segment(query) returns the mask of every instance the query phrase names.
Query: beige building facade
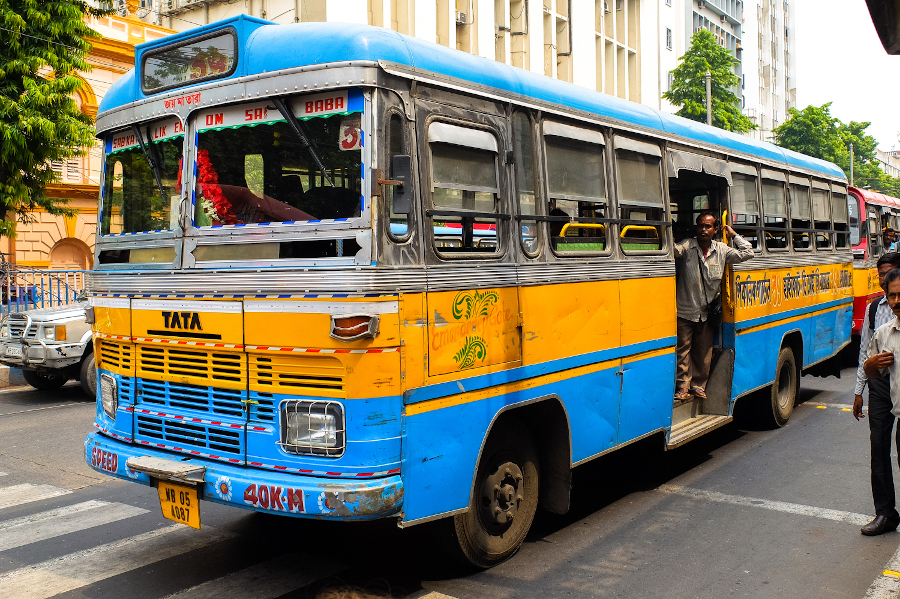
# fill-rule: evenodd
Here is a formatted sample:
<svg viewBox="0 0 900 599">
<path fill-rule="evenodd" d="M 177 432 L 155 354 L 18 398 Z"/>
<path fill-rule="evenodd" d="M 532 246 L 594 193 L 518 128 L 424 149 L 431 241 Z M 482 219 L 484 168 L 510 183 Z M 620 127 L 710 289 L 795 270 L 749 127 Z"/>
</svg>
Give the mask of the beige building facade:
<svg viewBox="0 0 900 599">
<path fill-rule="evenodd" d="M 655 0 L 143 0 L 137 13 L 144 21 L 182 31 L 244 13 L 282 24 L 298 22 L 344 22 L 386 27 L 405 34 L 637 102 L 647 97 L 651 106 L 658 106 L 657 48 L 645 55 L 641 50 L 641 41 L 645 36 L 651 44 L 656 37 L 657 15 Z"/>
<path fill-rule="evenodd" d="M 93 264 L 94 242 L 97 225 L 102 153 L 99 144 L 91 148 L 86 156 L 78 157 L 51 165 L 60 175 L 59 182 L 44 189 L 47 196 L 67 200 L 67 204 L 78 212 L 71 217 L 55 216 L 43 211 L 34 212 L 28 222 L 17 222 L 15 238 L 0 238 L 0 249 L 5 255 L 6 260 L 17 265 L 18 269 L 55 270 L 79 270 L 91 268 Z M 77 74 L 84 82 L 75 99 L 82 112 L 95 118 L 102 97 L 116 80 L 134 66 L 134 45 L 172 34 L 171 30 L 140 21 L 136 16 L 116 16 L 104 18 L 90 18 L 89 25 L 104 37 L 93 42 L 93 49 L 87 59 L 93 70 Z"/>
</svg>

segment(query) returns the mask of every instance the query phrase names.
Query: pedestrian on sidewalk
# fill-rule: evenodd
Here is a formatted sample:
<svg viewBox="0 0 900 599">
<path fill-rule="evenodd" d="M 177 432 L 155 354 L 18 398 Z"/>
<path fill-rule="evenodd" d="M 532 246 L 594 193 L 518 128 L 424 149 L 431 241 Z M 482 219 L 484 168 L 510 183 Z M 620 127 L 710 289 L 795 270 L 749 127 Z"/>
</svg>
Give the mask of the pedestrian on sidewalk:
<svg viewBox="0 0 900 599">
<path fill-rule="evenodd" d="M 715 239 L 719 231 L 717 217 L 711 212 L 705 211 L 696 218 L 696 238 L 691 238 L 675 245 L 675 256 L 678 272 L 676 283 L 677 329 L 677 361 L 675 393 L 674 398 L 676 402 L 687 401 L 692 395 L 702 400 L 706 398 L 705 388 L 709 375 L 714 337 L 721 314 L 721 282 L 727 264 L 739 263 L 754 257 L 753 246 L 726 224 L 725 229 L 726 240 L 734 243 L 734 248 Z"/>
<path fill-rule="evenodd" d="M 896 510 L 891 458 L 891 439 L 896 417 L 891 395 L 891 386 L 889 377 L 868 378 L 865 365 L 869 357 L 869 350 L 876 331 L 895 320 L 895 316 L 887 297 L 887 278 L 889 273 L 900 267 L 900 253 L 890 252 L 881 256 L 876 264 L 880 286 L 886 294 L 872 301 L 867 308 L 861 330 L 859 363 L 852 414 L 858 420 L 864 417 L 862 392 L 868 384 L 869 392 L 869 416 L 871 459 L 871 483 L 876 517 L 861 529 L 862 535 L 873 536 L 896 529 L 900 521 L 900 513 Z"/>
</svg>

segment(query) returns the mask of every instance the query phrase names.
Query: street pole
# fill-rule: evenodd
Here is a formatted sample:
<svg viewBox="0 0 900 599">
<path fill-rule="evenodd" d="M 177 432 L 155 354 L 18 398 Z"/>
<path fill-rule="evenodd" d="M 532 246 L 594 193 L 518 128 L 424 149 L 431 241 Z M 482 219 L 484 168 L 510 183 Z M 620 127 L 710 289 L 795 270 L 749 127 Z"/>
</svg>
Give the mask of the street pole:
<svg viewBox="0 0 900 599">
<path fill-rule="evenodd" d="M 850 146 L 850 185 L 854 187 L 854 164 L 853 166 L 854 159 L 854 155 L 853 144 L 851 141 Z"/>
<path fill-rule="evenodd" d="M 712 100 L 711 95 L 711 72 L 708 70 L 705 77 L 706 79 L 706 96 L 707 118 L 707 125 L 712 125 L 712 108 L 711 104 Z"/>
</svg>

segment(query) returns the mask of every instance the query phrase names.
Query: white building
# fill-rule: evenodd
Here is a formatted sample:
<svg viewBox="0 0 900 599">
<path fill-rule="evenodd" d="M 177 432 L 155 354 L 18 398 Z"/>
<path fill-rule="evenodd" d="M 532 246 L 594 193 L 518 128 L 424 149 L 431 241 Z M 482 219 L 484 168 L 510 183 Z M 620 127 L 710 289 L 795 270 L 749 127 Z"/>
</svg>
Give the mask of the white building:
<svg viewBox="0 0 900 599">
<path fill-rule="evenodd" d="M 181 31 L 243 13 L 281 23 L 304 22 L 348 22 L 384 26 L 405 34 L 475 54 L 627 99 L 659 107 L 658 53 L 654 43 L 657 31 L 657 0 L 158 0 L 115 0 L 114 5 L 124 10 L 139 3 L 135 13 L 144 20 Z M 649 52 L 642 52 L 642 38 L 651 46 Z"/>
<path fill-rule="evenodd" d="M 660 97 L 671 85 L 671 73 L 689 45 L 692 34 L 701 29 L 709 29 L 736 58 L 735 71 L 742 83 L 734 90 L 744 101 L 743 111 L 762 128 L 751 136 L 768 140 L 772 128 L 784 120 L 788 108 L 797 98 L 791 68 L 793 11 L 784 0 L 581 0 L 115 0 L 115 6 L 136 12 L 143 20 L 181 31 L 244 13 L 281 23 L 306 22 L 349 22 L 388 27 L 393 30 L 657 108 L 673 111 L 677 110 Z"/>
<path fill-rule="evenodd" d="M 758 0 L 754 2 L 747 1 L 744 8 L 744 38 L 743 59 L 745 76 L 743 81 L 744 111 L 760 128 L 751 135 L 759 139 L 770 140 L 772 130 L 788 119 L 788 108 L 796 108 L 795 37 L 795 21 L 792 0 Z M 757 69 L 751 67 L 758 63 Z"/>
</svg>

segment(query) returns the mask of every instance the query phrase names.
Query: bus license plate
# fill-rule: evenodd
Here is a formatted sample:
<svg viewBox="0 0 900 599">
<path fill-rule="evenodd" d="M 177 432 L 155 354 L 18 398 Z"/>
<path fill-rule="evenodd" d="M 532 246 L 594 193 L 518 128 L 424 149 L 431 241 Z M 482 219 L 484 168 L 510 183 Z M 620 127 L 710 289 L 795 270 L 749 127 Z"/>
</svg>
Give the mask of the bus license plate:
<svg viewBox="0 0 900 599">
<path fill-rule="evenodd" d="M 6 356 L 22 356 L 23 352 L 21 347 L 11 346 L 6 346 Z"/>
<path fill-rule="evenodd" d="M 196 488 L 188 486 L 174 484 L 160 480 L 158 484 L 158 492 L 163 516 L 169 519 L 200 530 L 200 517 L 198 493 Z"/>
</svg>

